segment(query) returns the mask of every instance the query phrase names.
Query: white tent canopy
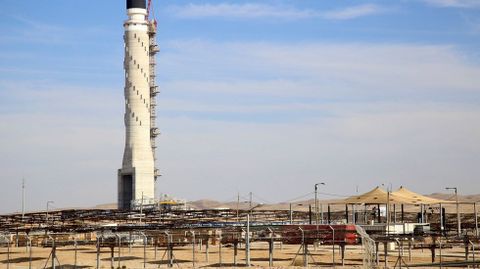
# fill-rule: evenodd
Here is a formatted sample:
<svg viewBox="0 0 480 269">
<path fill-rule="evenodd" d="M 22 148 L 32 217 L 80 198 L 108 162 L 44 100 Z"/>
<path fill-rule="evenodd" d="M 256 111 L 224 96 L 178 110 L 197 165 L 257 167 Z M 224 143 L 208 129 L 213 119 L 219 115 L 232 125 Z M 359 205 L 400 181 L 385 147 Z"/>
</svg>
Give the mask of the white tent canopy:
<svg viewBox="0 0 480 269">
<path fill-rule="evenodd" d="M 342 201 L 342 203 L 349 204 L 388 204 L 386 203 L 395 204 L 428 204 L 453 203 L 452 201 L 442 200 L 429 197 L 413 192 L 403 187 L 401 187 L 396 191 L 388 193 L 379 187 L 377 187 L 372 190 L 366 193 L 359 195 L 350 197 Z"/>
</svg>

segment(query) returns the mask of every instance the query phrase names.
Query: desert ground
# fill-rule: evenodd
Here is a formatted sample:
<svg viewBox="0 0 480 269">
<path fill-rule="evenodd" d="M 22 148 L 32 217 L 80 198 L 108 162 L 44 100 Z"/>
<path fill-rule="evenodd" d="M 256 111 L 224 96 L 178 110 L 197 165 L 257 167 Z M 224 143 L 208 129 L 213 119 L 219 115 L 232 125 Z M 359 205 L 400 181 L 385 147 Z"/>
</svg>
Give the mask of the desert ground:
<svg viewBox="0 0 480 269">
<path fill-rule="evenodd" d="M 174 249 L 174 267 L 181 268 L 208 267 L 245 267 L 245 252 L 243 246 L 239 247 L 235 265 L 234 259 L 235 257 L 233 247 L 224 244 L 220 249 L 218 244 L 209 246 L 208 253 L 205 246 L 196 245 L 194 253 L 192 245 L 179 246 Z M 130 247 L 126 246 L 120 249 L 120 260 L 118 256 L 118 249 L 114 248 L 113 259 L 111 248 L 100 248 L 99 268 L 168 268 L 168 254 L 165 248 L 155 248 L 150 246 L 146 247 L 146 263 L 144 263 L 144 248 L 140 245 Z M 283 245 L 276 243 L 274 248 L 273 259 L 273 267 L 277 268 L 294 267 L 302 267 L 304 263 L 301 249 L 299 245 Z M 7 248 L 0 248 L 0 268 L 7 268 L 7 260 L 10 260 L 9 269 L 29 268 L 29 253 L 26 247 L 16 248 L 10 248 L 10 257 L 7 258 Z M 332 246 L 326 245 L 324 246 L 309 246 L 308 267 L 332 268 Z M 336 267 L 351 268 L 361 268 L 363 253 L 361 246 L 347 246 L 344 266 L 342 266 L 339 248 L 335 246 L 335 259 Z M 77 268 L 97 268 L 97 251 L 95 245 L 79 245 L 77 249 Z M 259 268 L 269 267 L 269 250 L 267 242 L 253 242 L 251 246 L 251 266 Z M 51 248 L 32 247 L 31 268 L 51 268 Z M 75 248 L 71 246 L 57 247 L 56 253 L 57 257 L 56 268 L 74 268 L 75 260 Z M 411 265 L 431 262 L 431 253 L 429 249 L 412 249 L 410 261 L 408 252 L 406 248 L 402 256 L 405 262 Z M 442 250 L 442 262 L 465 261 L 464 248 L 455 247 Z M 393 268 L 398 259 L 398 250 L 389 251 L 388 261 L 389 267 Z M 380 246 L 380 267 L 384 265 L 383 250 Z M 439 254 L 437 249 L 437 263 L 439 260 Z M 193 255 L 195 255 L 195 265 L 193 261 Z M 474 259 L 471 254 L 470 260 Z"/>
</svg>

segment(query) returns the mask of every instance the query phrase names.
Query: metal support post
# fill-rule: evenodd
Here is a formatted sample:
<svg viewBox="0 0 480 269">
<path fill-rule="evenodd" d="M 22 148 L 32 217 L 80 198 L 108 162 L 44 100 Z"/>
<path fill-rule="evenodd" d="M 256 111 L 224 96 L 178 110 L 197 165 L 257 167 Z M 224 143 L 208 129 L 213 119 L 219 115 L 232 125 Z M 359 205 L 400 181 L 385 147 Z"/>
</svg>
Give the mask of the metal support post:
<svg viewBox="0 0 480 269">
<path fill-rule="evenodd" d="M 387 236 L 391 235 L 390 234 L 390 223 L 391 219 L 390 210 L 390 191 L 387 187 L 387 199 L 386 210 L 386 214 L 387 232 Z"/>
<path fill-rule="evenodd" d="M 396 208 L 396 204 L 393 204 L 393 221 L 396 225 L 397 221 L 397 215 Z"/>
<path fill-rule="evenodd" d="M 461 225 L 460 212 L 459 205 L 458 188 L 456 187 L 447 187 L 444 189 L 449 190 L 454 190 L 456 203 L 456 207 L 457 223 L 457 236 L 460 236 L 461 234 Z"/>
<path fill-rule="evenodd" d="M 465 261 L 468 261 L 469 257 L 469 252 L 470 242 L 468 241 L 464 241 L 465 253 Z"/>
<path fill-rule="evenodd" d="M 354 204 L 352 204 L 352 223 L 355 224 L 357 223 L 356 212 L 356 205 Z"/>
<path fill-rule="evenodd" d="M 110 260 L 111 263 L 110 264 L 111 268 L 114 268 L 114 255 L 115 257 L 114 247 L 112 244 L 110 247 L 110 251 L 111 255 Z"/>
<path fill-rule="evenodd" d="M 388 268 L 388 242 L 384 242 L 384 267 L 387 268 Z"/>
<path fill-rule="evenodd" d="M 74 237 L 74 269 L 77 269 L 77 258 L 78 246 L 77 239 L 78 238 Z"/>
<path fill-rule="evenodd" d="M 476 262 L 475 251 L 475 247 L 474 243 L 470 240 L 469 239 L 469 243 L 472 247 L 472 253 L 473 257 L 472 255 L 473 260 L 474 268 L 476 267 Z"/>
<path fill-rule="evenodd" d="M 117 244 L 118 249 L 117 258 L 118 268 L 121 268 L 121 237 L 117 234 L 115 234 L 115 235 L 117 239 L 117 242 L 118 246 Z"/>
<path fill-rule="evenodd" d="M 15 247 L 18 248 L 19 246 L 19 239 L 18 230 L 18 226 L 16 229 L 15 243 Z"/>
<path fill-rule="evenodd" d="M 378 221 L 377 219 L 378 223 L 381 223 L 381 217 L 380 204 L 377 204 L 377 215 Z"/>
<path fill-rule="evenodd" d="M 129 255 L 131 253 L 132 245 L 132 232 L 129 232 L 129 243 L 128 241 L 129 249 Z"/>
<path fill-rule="evenodd" d="M 167 249 L 166 251 L 168 255 L 168 267 L 173 267 L 173 243 L 172 236 L 166 231 L 163 233 L 166 235 L 167 241 Z M 163 257 L 162 258 L 163 260 Z"/>
<path fill-rule="evenodd" d="M 439 242 L 439 264 L 440 268 L 443 268 L 443 264 L 442 249 L 442 239 L 440 235 Z"/>
<path fill-rule="evenodd" d="M 219 238 L 219 242 L 218 246 L 219 250 L 219 266 L 222 267 L 222 237 L 220 234 Z"/>
<path fill-rule="evenodd" d="M 300 227 L 298 229 L 300 230 L 302 234 L 302 238 L 301 243 L 302 241 L 303 255 L 303 267 L 307 267 L 308 265 L 308 256 L 307 258 L 308 253 L 308 249 L 307 244 L 305 238 L 305 234 L 304 230 Z"/>
<path fill-rule="evenodd" d="M 274 245 L 273 230 L 270 228 L 268 228 L 269 232 L 270 232 L 269 249 L 269 267 L 272 267 L 273 265 L 273 255 Z"/>
<path fill-rule="evenodd" d="M 345 216 L 346 222 L 348 225 L 349 221 L 349 213 L 348 204 L 345 204 Z"/>
<path fill-rule="evenodd" d="M 233 262 L 234 266 L 237 266 L 237 262 L 238 248 L 238 242 L 234 242 L 234 255 L 233 260 L 234 258 Z"/>
<path fill-rule="evenodd" d="M 308 245 L 306 241 L 304 242 L 303 243 L 303 265 L 304 267 L 308 267 Z"/>
<path fill-rule="evenodd" d="M 289 220 L 290 224 L 293 224 L 293 216 L 292 205 L 290 202 L 289 207 L 290 205 L 289 212 Z"/>
<path fill-rule="evenodd" d="M 320 216 L 321 220 L 320 218 L 320 223 L 323 224 L 324 222 L 324 213 L 323 204 L 320 204 Z"/>
<path fill-rule="evenodd" d="M 192 265 L 194 269 L 195 267 L 195 233 L 194 231 L 190 231 L 190 232 L 192 236 Z"/>
<path fill-rule="evenodd" d="M 440 210 L 439 211 L 440 219 L 439 217 L 440 221 L 439 219 L 440 225 L 440 234 L 443 234 L 444 226 L 443 220 L 443 216 L 442 203 L 439 203 Z"/>
<path fill-rule="evenodd" d="M 318 184 L 315 184 L 314 198 L 315 220 L 315 224 L 319 224 L 319 220 L 318 215 L 319 211 L 317 195 Z M 311 220 L 310 223 L 311 225 Z"/>
<path fill-rule="evenodd" d="M 397 264 L 398 265 L 400 269 L 402 269 L 403 263 L 404 262 L 403 259 L 402 254 L 403 256 L 402 250 L 403 246 L 399 239 L 395 239 L 396 243 L 397 241 L 398 249 L 398 257 L 396 262 L 395 263 L 394 268 L 397 268 Z"/>
<path fill-rule="evenodd" d="M 309 205 L 309 224 L 312 224 L 312 207 L 313 206 Z"/>
<path fill-rule="evenodd" d="M 168 265 L 169 267 L 173 267 L 174 260 L 173 249 L 173 239 L 172 235 L 171 235 L 167 233 L 168 245 L 167 249 L 168 251 Z"/>
<path fill-rule="evenodd" d="M 245 242 L 246 261 L 246 266 L 249 267 L 251 263 L 250 262 L 250 214 L 247 214 L 247 220 Z"/>
<path fill-rule="evenodd" d="M 205 246 L 205 252 L 206 258 L 206 262 L 209 262 L 209 238 L 207 238 Z"/>
<path fill-rule="evenodd" d="M 329 227 L 332 231 L 332 265 L 335 269 L 336 266 L 335 261 L 335 231 L 334 229 L 330 224 Z"/>
<path fill-rule="evenodd" d="M 413 261 L 412 260 L 412 254 L 411 256 L 412 252 L 411 253 L 412 249 L 412 240 L 414 239 L 410 239 L 408 243 L 409 251 L 409 262 Z"/>
<path fill-rule="evenodd" d="M 424 205 L 422 204 L 420 205 L 421 215 L 421 223 L 425 223 L 424 209 Z"/>
<path fill-rule="evenodd" d="M 1 236 L 4 237 L 6 239 L 7 243 L 7 262 L 6 260 L 7 265 L 7 269 L 11 268 L 10 267 L 10 238 L 9 238 L 6 236 Z"/>
<path fill-rule="evenodd" d="M 154 260 L 157 260 L 158 244 L 158 237 L 155 237 L 154 246 Z"/>
<path fill-rule="evenodd" d="M 327 211 L 328 209 L 327 214 L 327 218 L 328 224 L 331 224 L 332 219 L 331 218 L 331 207 L 329 203 L 327 206 Z"/>
<path fill-rule="evenodd" d="M 27 233 L 26 237 L 28 241 L 28 245 L 29 257 L 29 269 L 32 269 L 32 241 L 29 235 Z"/>
<path fill-rule="evenodd" d="M 474 210 L 475 226 L 475 233 L 476 237 L 479 237 L 479 232 L 478 219 L 478 215 L 477 210 L 476 203 L 474 203 Z"/>
<path fill-rule="evenodd" d="M 274 244 L 273 237 L 271 237 L 269 243 L 269 267 L 273 267 L 273 258 Z"/>
<path fill-rule="evenodd" d="M 319 215 L 318 217 L 319 211 L 318 193 L 318 186 L 321 185 L 325 185 L 325 183 L 323 182 L 319 183 L 316 183 L 314 186 L 315 198 L 314 203 L 315 201 L 314 207 L 315 205 L 315 224 L 319 224 Z M 322 223 L 323 221 L 323 207 L 322 210 L 321 215 Z"/>
<path fill-rule="evenodd" d="M 54 269 L 56 268 L 56 261 L 55 263 L 56 257 L 56 242 L 55 238 L 49 235 L 49 237 L 52 241 L 52 245 L 51 258 L 52 262 L 51 260 L 51 268 Z"/>
<path fill-rule="evenodd" d="M 345 251 L 346 247 L 344 243 L 342 243 L 341 245 L 340 243 L 341 251 L 341 256 L 342 266 L 345 266 Z"/>
<path fill-rule="evenodd" d="M 404 204 L 401 204 L 401 222 L 404 223 Z"/>
<path fill-rule="evenodd" d="M 368 220 L 367 217 L 368 219 L 367 212 L 367 206 L 365 203 L 364 207 L 363 218 L 363 223 L 366 224 L 367 224 Z"/>
<path fill-rule="evenodd" d="M 96 261 L 96 268 L 99 269 L 100 269 L 100 238 L 97 238 L 97 246 Z"/>
<path fill-rule="evenodd" d="M 462 232 L 461 227 L 461 220 L 460 215 L 459 202 L 458 193 L 457 189 L 455 189 L 456 201 L 457 220 L 457 230 L 458 236 L 460 236 Z"/>
<path fill-rule="evenodd" d="M 144 239 L 143 242 L 143 260 L 144 260 L 143 264 L 143 268 L 146 268 L 146 259 L 147 261 L 146 254 L 147 238 L 148 237 L 144 234 L 146 233 L 140 232 L 140 235 L 142 235 Z"/>
</svg>

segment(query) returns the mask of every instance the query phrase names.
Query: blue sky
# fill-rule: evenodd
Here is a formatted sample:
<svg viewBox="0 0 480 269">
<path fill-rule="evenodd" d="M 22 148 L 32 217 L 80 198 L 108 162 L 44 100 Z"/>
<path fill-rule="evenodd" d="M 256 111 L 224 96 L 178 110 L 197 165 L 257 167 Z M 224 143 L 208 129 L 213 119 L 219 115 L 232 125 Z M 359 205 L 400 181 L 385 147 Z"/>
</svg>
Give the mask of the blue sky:
<svg viewBox="0 0 480 269">
<path fill-rule="evenodd" d="M 312 191 L 313 184 L 320 180 L 326 182 L 325 193 L 352 195 L 358 185 L 361 192 L 383 183 L 390 183 L 395 187 L 403 185 L 421 193 L 441 192 L 448 185 L 457 185 L 462 193 L 479 193 L 478 168 L 480 161 L 480 51 L 480 0 L 336 1 L 154 1 L 153 6 L 159 29 L 158 81 L 162 92 L 158 99 L 158 124 L 162 133 L 158 140 L 158 165 L 163 175 L 158 184 L 158 192 L 192 200 L 203 198 L 226 200 L 251 191 L 268 202 L 280 202 Z M 116 201 L 116 170 L 120 167 L 123 148 L 123 21 L 126 17 L 124 2 L 119 0 L 85 1 L 25 1 L 3 0 L 0 15 L 0 149 L 1 182 L 0 212 L 11 212 L 20 209 L 21 178 L 26 177 L 30 210 L 43 209 L 46 200 L 55 200 L 57 207 L 88 206 Z"/>
</svg>

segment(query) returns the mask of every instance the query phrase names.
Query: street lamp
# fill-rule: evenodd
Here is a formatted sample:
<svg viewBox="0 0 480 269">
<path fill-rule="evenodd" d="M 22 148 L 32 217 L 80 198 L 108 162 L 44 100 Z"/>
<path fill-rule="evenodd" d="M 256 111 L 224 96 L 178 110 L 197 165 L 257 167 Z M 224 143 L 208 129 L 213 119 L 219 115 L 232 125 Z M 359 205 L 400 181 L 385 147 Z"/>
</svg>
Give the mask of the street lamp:
<svg viewBox="0 0 480 269">
<path fill-rule="evenodd" d="M 388 229 L 390 225 L 390 218 L 391 220 L 390 211 L 390 196 L 393 189 L 393 186 L 391 182 L 389 182 L 388 185 L 386 183 L 382 183 L 382 186 L 386 187 L 387 191 L 387 202 L 385 206 L 386 206 L 386 215 L 387 231 L 388 233 Z M 422 218 L 423 220 L 423 217 Z"/>
<path fill-rule="evenodd" d="M 260 207 L 264 205 L 261 203 L 249 208 L 247 215 L 246 231 L 245 238 L 245 253 L 246 257 L 245 258 L 247 268 L 248 266 L 249 268 L 251 264 L 250 253 L 250 215 L 254 209 Z"/>
<path fill-rule="evenodd" d="M 318 201 L 317 197 L 318 193 L 318 186 L 321 185 L 325 185 L 325 183 L 323 182 L 319 183 L 317 183 L 314 185 L 315 195 L 315 202 L 314 200 L 315 206 L 315 217 L 316 223 L 317 225 L 319 221 L 318 220 Z M 323 210 L 322 212 L 322 223 L 323 221 Z"/>
<path fill-rule="evenodd" d="M 457 235 L 460 236 L 461 232 L 461 226 L 460 215 L 459 206 L 458 191 L 457 187 L 447 187 L 444 189 L 449 190 L 454 190 L 455 195 L 456 199 L 456 205 L 457 223 Z"/>
<path fill-rule="evenodd" d="M 254 206 L 249 209 L 249 211 L 251 214 L 253 210 L 260 207 L 264 205 L 263 203 L 260 203 Z"/>
<path fill-rule="evenodd" d="M 49 205 L 54 203 L 54 201 L 47 201 L 46 208 L 46 223 L 48 227 L 48 220 L 49 214 L 48 216 L 49 210 Z"/>
</svg>

